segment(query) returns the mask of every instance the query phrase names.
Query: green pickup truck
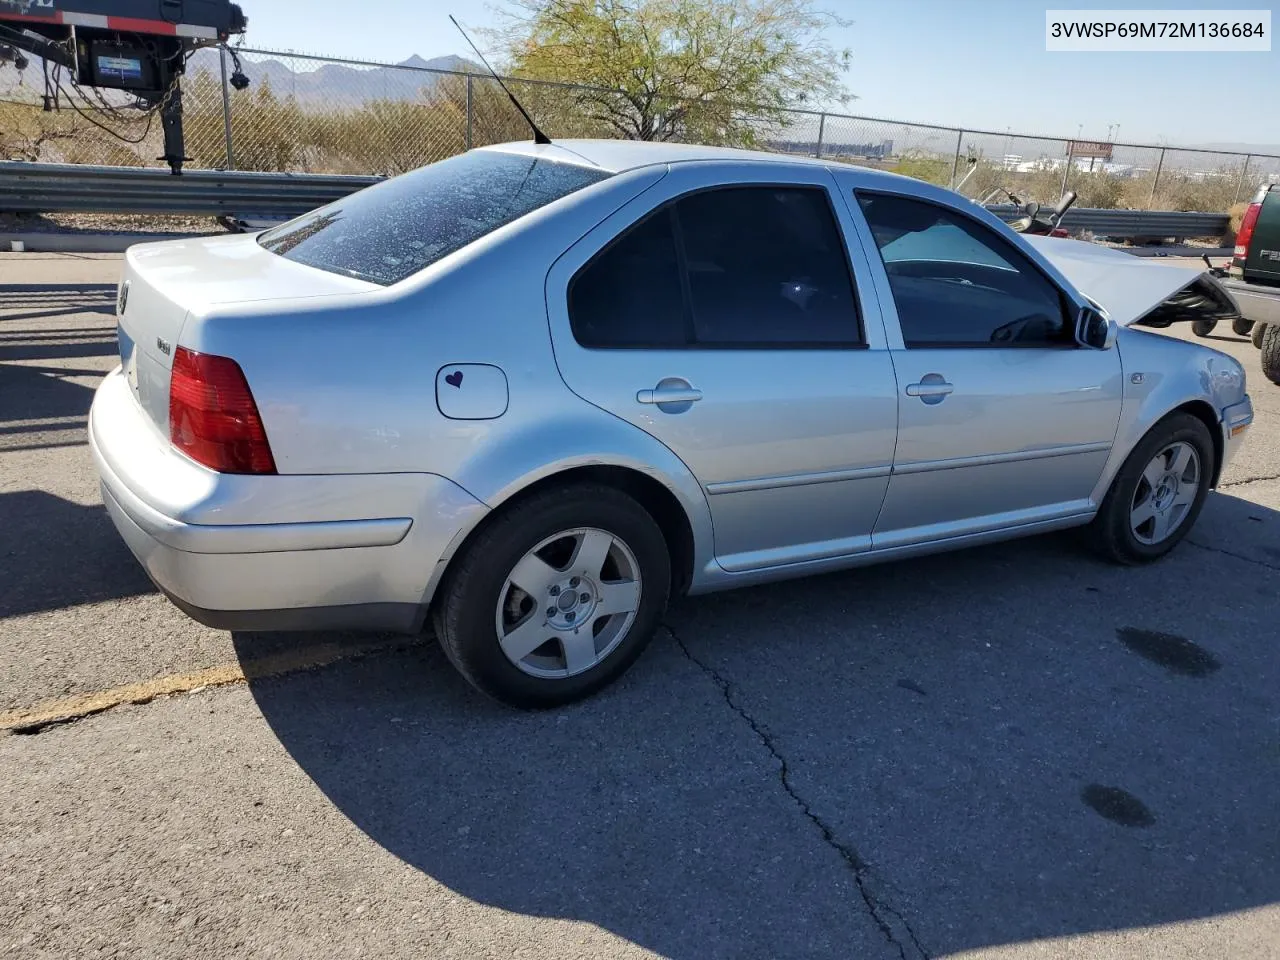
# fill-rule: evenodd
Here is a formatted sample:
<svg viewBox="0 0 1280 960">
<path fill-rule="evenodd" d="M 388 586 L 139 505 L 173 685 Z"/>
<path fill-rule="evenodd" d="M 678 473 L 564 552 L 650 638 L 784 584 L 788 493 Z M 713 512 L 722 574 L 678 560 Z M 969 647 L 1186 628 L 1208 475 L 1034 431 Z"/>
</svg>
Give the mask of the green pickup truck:
<svg viewBox="0 0 1280 960">
<path fill-rule="evenodd" d="M 1243 319 L 1232 325 L 1237 333 L 1251 336 L 1253 344 L 1261 349 L 1261 364 L 1265 376 L 1274 383 L 1280 384 L 1280 184 L 1269 184 L 1260 188 L 1244 214 L 1238 234 L 1232 260 L 1221 283 L 1238 303 Z"/>
</svg>

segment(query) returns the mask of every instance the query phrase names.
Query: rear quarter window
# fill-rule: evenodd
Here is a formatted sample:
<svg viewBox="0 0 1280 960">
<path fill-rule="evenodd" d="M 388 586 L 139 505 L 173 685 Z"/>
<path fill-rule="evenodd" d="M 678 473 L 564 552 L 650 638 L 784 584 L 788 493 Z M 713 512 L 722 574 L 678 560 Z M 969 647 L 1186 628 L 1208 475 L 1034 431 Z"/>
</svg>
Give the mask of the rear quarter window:
<svg viewBox="0 0 1280 960">
<path fill-rule="evenodd" d="M 437 162 L 364 190 L 261 234 L 258 242 L 270 252 L 308 266 L 385 285 L 394 284 L 493 231 L 537 209 L 611 176 L 607 171 L 530 156 L 489 151 L 475 151 Z"/>
</svg>

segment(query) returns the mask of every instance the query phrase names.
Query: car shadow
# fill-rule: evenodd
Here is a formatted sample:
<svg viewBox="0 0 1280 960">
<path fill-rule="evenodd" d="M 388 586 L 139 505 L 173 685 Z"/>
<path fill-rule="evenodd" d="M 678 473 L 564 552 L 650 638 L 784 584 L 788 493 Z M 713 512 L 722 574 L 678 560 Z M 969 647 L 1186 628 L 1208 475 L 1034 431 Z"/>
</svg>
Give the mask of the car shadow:
<svg viewBox="0 0 1280 960">
<path fill-rule="evenodd" d="M 74 381 L 72 377 L 102 377 L 102 370 L 57 367 L 41 365 L 0 363 L 0 429 L 7 433 L 32 432 L 40 425 L 17 422 L 75 418 L 82 427 L 87 421 L 87 413 L 93 397 L 93 387 Z"/>
<path fill-rule="evenodd" d="M 1280 703 L 1274 608 L 1280 568 L 1261 548 L 1280 541 L 1280 513 L 1216 492 L 1193 539 L 1157 565 L 1120 569 L 1084 555 L 1070 536 L 1046 537 L 678 602 L 647 653 L 621 681 L 591 700 L 557 711 L 522 714 L 474 694 L 431 643 L 301 676 L 250 681 L 251 692 L 275 735 L 309 777 L 356 826 L 393 854 L 466 898 L 517 913 L 587 921 L 669 958 L 937 955 L 992 945 L 1195 920 L 1280 900 L 1280 805 L 1276 804 Z M 241 659 L 253 658 L 263 637 L 234 636 Z"/>
<path fill-rule="evenodd" d="M 93 388 L 75 379 L 98 378 L 116 363 L 117 348 L 114 325 L 115 286 L 104 284 L 37 285 L 0 283 L 0 433 L 54 432 L 69 425 L 21 424 L 17 422 L 85 417 L 91 402 Z M 0 442 L 0 450 L 28 449 L 10 442 Z M 51 443 L 30 446 L 62 445 L 62 439 L 54 438 Z"/>
<path fill-rule="evenodd" d="M 117 532 L 102 505 L 85 506 L 44 491 L 28 490 L 0 493 L 0 568 L 5 571 L 5 582 L 0 593 L 0 619 L 154 592 L 154 587 Z"/>
<path fill-rule="evenodd" d="M 96 382 L 116 360 L 114 321 L 84 314 L 114 314 L 115 286 L 107 284 L 0 284 L 0 477 L 13 477 L 22 455 L 51 456 L 41 451 L 87 444 L 86 424 Z M 0 594 L 0 619 L 153 592 L 154 588 L 117 533 L 101 504 L 85 505 L 42 490 L 10 490 L 0 494 L 0 551 L 6 576 Z M 48 322 L 54 317 L 65 317 L 63 322 Z"/>
</svg>

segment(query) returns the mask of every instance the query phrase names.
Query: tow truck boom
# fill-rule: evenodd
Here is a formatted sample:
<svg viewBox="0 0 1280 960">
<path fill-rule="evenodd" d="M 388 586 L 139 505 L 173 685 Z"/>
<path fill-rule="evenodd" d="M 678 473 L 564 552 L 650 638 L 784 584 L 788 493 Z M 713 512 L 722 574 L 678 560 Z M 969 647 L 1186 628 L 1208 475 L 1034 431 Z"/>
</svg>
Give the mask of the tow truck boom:
<svg viewBox="0 0 1280 960">
<path fill-rule="evenodd" d="M 15 51 L 26 51 L 69 71 L 76 85 L 128 91 L 146 108 L 159 108 L 164 134 L 164 159 L 176 176 L 185 162 L 180 81 L 189 55 L 199 47 L 225 44 L 231 35 L 244 33 L 247 23 L 239 5 L 225 0 L 0 0 L 0 60 L 11 59 L 20 69 L 27 61 Z"/>
</svg>

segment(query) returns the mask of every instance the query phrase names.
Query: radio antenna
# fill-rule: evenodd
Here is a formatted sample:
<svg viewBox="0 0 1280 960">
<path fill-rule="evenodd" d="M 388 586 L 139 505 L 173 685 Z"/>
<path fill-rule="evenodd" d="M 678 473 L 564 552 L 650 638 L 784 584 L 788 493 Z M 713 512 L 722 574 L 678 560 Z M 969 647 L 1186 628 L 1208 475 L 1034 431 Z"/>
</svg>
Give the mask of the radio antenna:
<svg viewBox="0 0 1280 960">
<path fill-rule="evenodd" d="M 507 87 L 501 78 L 488 62 L 455 18 L 450 13 L 449 18 L 490 73 L 507 95 L 512 103 L 527 122 L 533 131 L 535 144 L 552 144 L 551 139 L 539 128 L 530 115 Z"/>
</svg>

